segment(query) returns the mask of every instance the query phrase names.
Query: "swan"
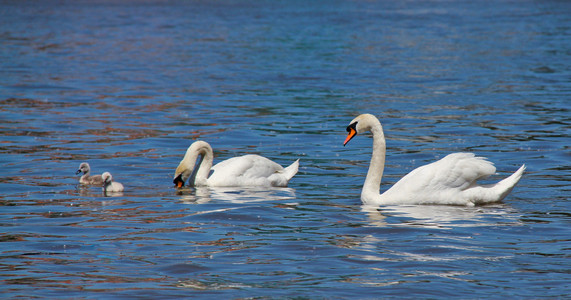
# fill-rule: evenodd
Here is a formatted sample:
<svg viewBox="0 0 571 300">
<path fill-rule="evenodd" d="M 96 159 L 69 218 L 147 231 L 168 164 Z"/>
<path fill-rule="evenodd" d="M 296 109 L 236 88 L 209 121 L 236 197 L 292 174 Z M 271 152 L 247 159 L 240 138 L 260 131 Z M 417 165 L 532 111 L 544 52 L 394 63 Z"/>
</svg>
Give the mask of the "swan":
<svg viewBox="0 0 571 300">
<path fill-rule="evenodd" d="M 82 173 L 83 173 L 79 180 L 80 185 L 81 184 L 92 185 L 101 185 L 103 184 L 103 180 L 101 175 L 96 175 L 90 176 L 90 167 L 88 163 L 84 162 L 80 164 L 79 168 L 76 172 L 76 175 Z"/>
<path fill-rule="evenodd" d="M 268 186 L 283 187 L 287 186 L 288 182 L 298 171 L 299 163 L 299 159 L 286 168 L 264 157 L 257 155 L 247 155 L 231 158 L 223 161 L 213 166 L 213 151 L 210 145 L 204 141 L 196 141 L 189 146 L 183 159 L 178 166 L 175 172 L 173 182 L 177 188 L 183 187 L 186 181 L 190 178 L 189 185 L 194 186 L 228 187 L 237 186 Z M 197 170 L 195 169 L 197 162 L 199 158 Z"/>
<path fill-rule="evenodd" d="M 113 181 L 112 176 L 109 172 L 104 172 L 101 176 L 103 180 L 103 192 L 106 193 L 122 192 L 124 189 L 123 185 L 121 183 Z"/>
<path fill-rule="evenodd" d="M 520 179 L 525 169 L 525 163 L 517 171 L 508 177 L 494 184 L 482 185 L 477 184 L 477 180 L 485 178 L 495 173 L 496 169 L 492 163 L 482 157 L 477 157 L 472 153 L 452 153 L 437 161 L 417 168 L 402 178 L 383 194 L 378 193 L 385 164 L 386 144 L 381 122 L 372 114 L 361 114 L 351 121 L 347 128 L 348 134 L 344 142 L 344 146 L 354 137 L 358 134 L 370 131 L 373 136 L 373 151 L 370 164 L 362 190 L 361 199 L 364 205 L 368 206 L 414 204 L 439 204 L 472 206 L 496 202 L 500 201 L 509 194 Z"/>
</svg>

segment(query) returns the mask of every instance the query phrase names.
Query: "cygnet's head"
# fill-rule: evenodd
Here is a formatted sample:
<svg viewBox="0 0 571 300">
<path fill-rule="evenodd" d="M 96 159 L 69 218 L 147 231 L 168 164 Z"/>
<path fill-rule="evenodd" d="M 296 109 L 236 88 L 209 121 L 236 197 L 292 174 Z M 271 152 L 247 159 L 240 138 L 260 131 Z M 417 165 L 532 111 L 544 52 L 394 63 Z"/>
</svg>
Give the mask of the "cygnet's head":
<svg viewBox="0 0 571 300">
<path fill-rule="evenodd" d="M 102 175 L 102 177 L 104 184 L 105 185 L 111 182 L 112 182 L 112 175 L 108 172 L 104 172 Z"/>
<path fill-rule="evenodd" d="M 76 175 L 81 173 L 86 174 L 90 172 L 90 167 L 88 163 L 86 162 L 84 162 L 80 164 L 79 168 L 76 172 Z"/>
</svg>

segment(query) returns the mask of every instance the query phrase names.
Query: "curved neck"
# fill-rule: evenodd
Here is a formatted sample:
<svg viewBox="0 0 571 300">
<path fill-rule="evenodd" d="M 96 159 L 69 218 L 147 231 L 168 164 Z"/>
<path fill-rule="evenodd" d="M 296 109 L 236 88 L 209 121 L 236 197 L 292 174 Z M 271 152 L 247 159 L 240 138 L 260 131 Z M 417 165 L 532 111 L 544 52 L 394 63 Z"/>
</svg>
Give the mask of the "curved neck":
<svg viewBox="0 0 571 300">
<path fill-rule="evenodd" d="M 361 196 L 362 200 L 366 204 L 368 204 L 372 201 L 380 196 L 380 186 L 385 164 L 386 147 L 386 143 L 383 131 L 380 124 L 371 128 L 371 131 L 373 135 L 373 150 L 369 168 L 363 187 Z"/>
<path fill-rule="evenodd" d="M 211 147 L 201 147 L 198 151 L 198 155 L 200 156 L 197 169 L 193 172 L 193 176 L 191 178 L 191 183 L 193 180 L 195 184 L 204 185 L 208 177 L 213 164 L 213 151 Z"/>
<path fill-rule="evenodd" d="M 196 141 L 188 148 L 183 159 L 180 163 L 175 172 L 175 177 L 180 176 L 183 183 L 189 180 L 189 186 L 201 185 L 205 185 L 211 169 L 213 161 L 213 151 L 208 143 L 201 141 Z"/>
</svg>

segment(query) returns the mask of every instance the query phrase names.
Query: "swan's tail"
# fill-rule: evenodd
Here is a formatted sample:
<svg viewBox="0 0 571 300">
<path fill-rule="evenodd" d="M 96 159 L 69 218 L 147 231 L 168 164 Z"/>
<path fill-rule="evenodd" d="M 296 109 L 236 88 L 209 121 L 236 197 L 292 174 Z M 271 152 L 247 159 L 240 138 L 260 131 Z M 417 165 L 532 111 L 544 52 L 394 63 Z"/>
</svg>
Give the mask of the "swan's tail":
<svg viewBox="0 0 571 300">
<path fill-rule="evenodd" d="M 466 190 L 468 196 L 469 202 L 467 205 L 471 206 L 476 205 L 483 205 L 500 201 L 504 199 L 513 189 L 520 179 L 521 179 L 522 175 L 526 168 L 524 163 L 518 170 L 508 177 L 495 184 L 491 184 L 478 186 L 473 187 Z"/>
<path fill-rule="evenodd" d="M 499 200 L 501 200 L 507 196 L 512 190 L 519 181 L 521 178 L 526 168 L 525 164 L 524 164 L 515 172 L 513 174 L 497 183 L 495 188 L 496 188 L 499 193 Z"/>
<path fill-rule="evenodd" d="M 298 172 L 299 164 L 299 159 L 287 167 L 283 169 L 282 174 L 286 177 L 288 181 Z"/>
</svg>

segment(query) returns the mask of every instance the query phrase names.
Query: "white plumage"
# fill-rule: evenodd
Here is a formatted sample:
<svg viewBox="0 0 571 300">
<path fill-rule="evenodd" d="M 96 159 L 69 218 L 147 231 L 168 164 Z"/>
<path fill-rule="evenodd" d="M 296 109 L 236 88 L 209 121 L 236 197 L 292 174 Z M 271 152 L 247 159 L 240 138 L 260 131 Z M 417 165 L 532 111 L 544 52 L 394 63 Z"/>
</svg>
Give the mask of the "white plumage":
<svg viewBox="0 0 571 300">
<path fill-rule="evenodd" d="M 103 192 L 106 193 L 114 193 L 121 192 L 125 189 L 121 183 L 113 181 L 112 176 L 109 172 L 105 172 L 102 174 L 103 182 Z"/>
<path fill-rule="evenodd" d="M 299 165 L 299 160 L 297 160 L 289 166 L 285 168 L 278 164 L 264 157 L 257 155 L 246 155 L 225 160 L 213 166 L 213 151 L 211 147 L 207 142 L 201 141 L 196 141 L 188 148 L 186 153 L 176 170 L 173 181 L 177 187 L 182 187 L 188 179 L 191 186 L 216 186 L 220 187 L 243 186 L 268 186 L 285 187 L 293 176 L 297 173 Z"/>
<path fill-rule="evenodd" d="M 427 204 L 465 205 L 470 206 L 500 201 L 510 192 L 520 179 L 525 169 L 525 165 L 521 166 L 514 174 L 495 184 L 480 185 L 476 182 L 495 173 L 496 169 L 493 164 L 482 157 L 477 157 L 471 153 L 453 153 L 435 162 L 416 168 L 401 179 L 385 192 L 380 195 L 379 190 L 385 162 L 386 144 L 381 124 L 375 116 L 368 114 L 363 114 L 353 119 L 347 129 L 349 133 L 344 143 L 345 146 L 356 134 L 370 131 L 373 135 L 373 151 L 370 165 L 361 194 L 361 199 L 364 204 L 369 205 Z"/>
</svg>

